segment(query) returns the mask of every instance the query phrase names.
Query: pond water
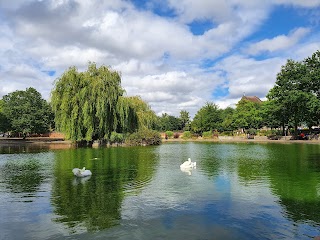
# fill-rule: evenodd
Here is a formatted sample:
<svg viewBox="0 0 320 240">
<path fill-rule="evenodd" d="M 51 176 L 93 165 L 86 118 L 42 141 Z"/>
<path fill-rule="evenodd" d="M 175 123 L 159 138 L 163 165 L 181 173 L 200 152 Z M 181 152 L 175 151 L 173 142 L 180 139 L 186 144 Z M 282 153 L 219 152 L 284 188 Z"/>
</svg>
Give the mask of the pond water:
<svg viewBox="0 0 320 240">
<path fill-rule="evenodd" d="M 320 234 L 320 145 L 298 144 L 214 143 L 189 143 L 168 143 L 153 147 L 107 148 L 92 149 L 88 148 L 53 150 L 42 147 L 0 147 L 0 239 L 185 239 L 311 239 Z M 93 175 L 87 178 L 75 178 L 71 169 L 84 166 L 92 171 Z M 187 172 L 180 171 L 179 165 L 189 157 L 197 163 L 197 168 Z"/>
</svg>

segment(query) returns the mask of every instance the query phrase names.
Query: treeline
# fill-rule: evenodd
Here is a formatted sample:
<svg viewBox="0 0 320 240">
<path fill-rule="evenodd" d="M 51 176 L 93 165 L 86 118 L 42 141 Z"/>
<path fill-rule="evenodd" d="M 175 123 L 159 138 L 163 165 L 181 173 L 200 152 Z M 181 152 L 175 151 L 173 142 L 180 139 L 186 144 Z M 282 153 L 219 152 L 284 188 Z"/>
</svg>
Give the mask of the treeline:
<svg viewBox="0 0 320 240">
<path fill-rule="evenodd" d="M 121 86 L 121 78 L 119 73 L 105 66 L 97 67 L 95 63 L 90 63 L 86 71 L 80 72 L 74 67 L 69 68 L 61 77 L 56 80 L 51 95 L 50 102 L 46 102 L 34 88 L 28 88 L 24 91 L 15 91 L 4 96 L 0 101 L 0 132 L 9 132 L 25 136 L 35 133 L 39 134 L 54 130 L 63 132 L 68 140 L 89 142 L 95 140 L 118 142 L 128 139 L 128 144 L 159 144 L 161 140 L 158 132 L 173 131 L 185 131 L 202 135 L 205 132 L 223 132 L 228 135 L 240 129 L 250 133 L 264 126 L 273 129 L 283 129 L 290 128 L 296 135 L 298 126 L 303 125 L 310 127 L 319 125 L 320 113 L 320 51 L 316 51 L 312 56 L 300 61 L 288 60 L 277 75 L 275 86 L 267 93 L 267 101 L 261 102 L 253 102 L 244 98 L 237 103 L 235 108 L 220 109 L 214 102 L 208 102 L 198 110 L 193 119 L 190 119 L 189 112 L 182 110 L 179 117 L 164 114 L 160 117 L 156 115 L 149 105 L 138 96 L 127 97 L 124 90 Z"/>
</svg>

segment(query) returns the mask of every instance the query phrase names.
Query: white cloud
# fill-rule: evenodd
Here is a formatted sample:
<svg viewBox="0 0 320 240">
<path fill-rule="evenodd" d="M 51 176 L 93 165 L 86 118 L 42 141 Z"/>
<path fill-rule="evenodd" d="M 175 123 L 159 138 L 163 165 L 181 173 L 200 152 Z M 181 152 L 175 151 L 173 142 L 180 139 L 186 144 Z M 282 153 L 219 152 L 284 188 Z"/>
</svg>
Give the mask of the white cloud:
<svg viewBox="0 0 320 240">
<path fill-rule="evenodd" d="M 147 10 L 137 9 L 130 1 L 114 0 L 107 1 L 67 0 L 50 0 L 44 1 L 30 0 L 0 1 L 0 8 L 2 12 L 0 27 L 0 52 L 2 57 L 0 61 L 0 97 L 6 93 L 34 86 L 45 98 L 49 98 L 54 79 L 71 66 L 76 66 L 81 71 L 86 69 L 88 61 L 93 61 L 100 65 L 104 64 L 120 72 L 122 76 L 122 85 L 128 95 L 139 95 L 150 104 L 157 114 L 164 112 L 178 116 L 181 110 L 188 110 L 192 116 L 208 101 L 216 101 L 222 107 L 236 103 L 243 93 L 257 95 L 262 98 L 274 84 L 276 74 L 288 58 L 292 57 L 301 60 L 319 48 L 319 38 L 312 28 L 298 28 L 287 35 L 283 35 L 263 40 L 250 46 L 247 52 L 240 53 L 247 38 L 254 34 L 268 17 L 272 9 L 278 5 L 293 6 L 298 9 L 305 7 L 311 8 L 319 5 L 319 1 L 294 1 L 284 0 L 262 1 L 243 0 L 217 1 L 205 0 L 199 1 L 185 0 L 149 1 Z M 210 21 L 212 25 L 211 29 L 206 29 L 202 35 L 193 35 L 188 24 L 198 21 Z M 259 61 L 247 57 L 245 53 L 257 54 L 266 51 L 276 53 L 275 57 Z M 229 89 L 229 94 L 219 99 L 212 95 L 214 90 L 224 82 Z M 160 16 L 151 11 L 160 6 L 173 13 L 172 17 Z M 47 71 L 55 71 L 55 76 L 48 76 Z M 226 75 L 220 75 L 221 70 Z"/>
<path fill-rule="evenodd" d="M 285 64 L 286 59 L 275 58 L 264 60 L 259 61 L 239 55 L 235 55 L 224 59 L 223 61 L 215 66 L 216 70 L 221 70 L 227 73 L 225 79 L 229 92 L 227 99 L 224 98 L 219 100 L 219 105 L 227 106 L 237 102 L 244 94 L 257 96 L 263 98 L 274 85 L 276 78 L 276 74 L 280 71 L 281 65 Z M 227 104 L 222 103 L 225 101 Z"/>
<path fill-rule="evenodd" d="M 255 55 L 264 51 L 271 52 L 282 50 L 290 48 L 298 43 L 300 39 L 310 32 L 310 29 L 304 28 L 299 28 L 292 31 L 290 32 L 288 36 L 282 35 L 275 37 L 271 39 L 266 39 L 251 45 L 247 51 L 250 54 Z"/>
<path fill-rule="evenodd" d="M 123 77 L 126 86 L 127 95 L 131 96 L 134 95 L 139 95 L 150 104 L 153 110 L 159 115 L 165 110 L 168 113 L 178 116 L 181 110 L 188 110 L 193 117 L 197 110 L 205 104 L 206 99 L 210 99 L 211 94 L 215 87 L 217 85 L 221 83 L 221 79 L 217 76 L 213 74 L 194 75 L 190 73 L 174 71 L 176 72 L 168 72 L 157 75 L 148 75 L 140 79 L 136 77 L 133 79 L 125 75 Z M 195 68 L 194 72 L 198 72 Z"/>
<path fill-rule="evenodd" d="M 304 1 L 298 0 L 272 0 L 271 2 L 275 3 L 276 4 L 281 4 L 292 5 L 302 7 L 315 7 L 320 6 L 320 1 L 318 0 L 302 0 Z"/>
</svg>

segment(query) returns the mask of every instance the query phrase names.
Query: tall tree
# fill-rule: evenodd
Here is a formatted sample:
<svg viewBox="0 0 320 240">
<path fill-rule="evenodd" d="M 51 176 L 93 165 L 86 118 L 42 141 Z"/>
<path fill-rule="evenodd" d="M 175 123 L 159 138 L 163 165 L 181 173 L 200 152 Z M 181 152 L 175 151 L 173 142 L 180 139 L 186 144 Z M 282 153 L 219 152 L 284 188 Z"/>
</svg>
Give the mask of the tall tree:
<svg viewBox="0 0 320 240">
<path fill-rule="evenodd" d="M 236 127 L 239 128 L 248 129 L 252 128 L 257 129 L 261 127 L 262 125 L 262 118 L 260 108 L 261 107 L 259 103 L 252 102 L 245 99 L 243 99 L 238 102 L 233 116 L 234 120 L 233 120 Z"/>
<path fill-rule="evenodd" d="M 10 122 L 8 118 L 6 116 L 4 110 L 4 102 L 1 98 L 0 100 L 0 132 L 6 132 L 10 130 Z"/>
<path fill-rule="evenodd" d="M 182 128 L 181 120 L 178 118 L 174 116 L 170 115 L 166 113 L 165 113 L 160 117 L 158 117 L 158 130 L 163 131 L 172 131 L 181 130 Z"/>
<path fill-rule="evenodd" d="M 217 105 L 211 102 L 207 102 L 196 114 L 191 124 L 191 127 L 194 132 L 203 133 L 201 132 L 208 131 L 218 129 L 222 121 L 221 115 L 221 111 Z"/>
<path fill-rule="evenodd" d="M 316 98 L 320 99 L 320 50 L 319 50 L 314 53 L 313 53 L 311 57 L 307 57 L 304 61 L 305 66 L 306 64 L 307 72 L 308 83 L 306 86 L 306 90 L 313 93 L 318 97 Z"/>
<path fill-rule="evenodd" d="M 221 111 L 221 116 L 222 120 L 221 125 L 221 129 L 219 130 L 226 131 L 231 131 L 235 129 L 233 115 L 235 111 L 236 110 L 230 107 L 227 107 L 227 108 Z"/>
<path fill-rule="evenodd" d="M 120 121 L 125 132 L 134 132 L 135 130 L 142 129 L 154 129 L 157 121 L 157 117 L 156 115 L 149 105 L 144 101 L 142 99 L 140 96 L 132 96 L 130 97 L 121 97 L 120 100 L 123 101 L 122 104 L 119 104 L 119 110 L 117 110 L 121 113 L 122 112 L 126 114 L 122 116 L 124 120 Z M 121 107 L 126 109 L 126 111 L 121 111 Z"/>
<path fill-rule="evenodd" d="M 41 95 L 36 89 L 32 88 L 27 88 L 26 91 L 16 91 L 8 94 L 3 97 L 3 111 L 5 115 L 11 124 L 11 131 L 18 133 L 23 133 L 25 137 L 29 133 L 44 133 L 49 131 L 51 122 L 52 113 L 48 103 L 43 99 Z"/>
<path fill-rule="evenodd" d="M 284 108 L 273 100 L 269 100 L 262 103 L 261 110 L 262 121 L 264 126 L 271 128 L 277 128 L 280 126 L 285 126 L 285 123 L 288 123 L 289 119 L 289 117 L 288 110 Z"/>
<path fill-rule="evenodd" d="M 105 66 L 97 67 L 95 63 L 90 63 L 86 72 L 80 72 L 74 67 L 69 68 L 55 83 L 55 87 L 52 92 L 51 99 L 52 105 L 55 115 L 56 128 L 65 133 L 67 139 L 78 141 L 83 140 L 89 141 L 95 138 L 100 139 L 109 138 L 112 132 L 117 130 L 118 126 L 123 124 L 124 118 L 120 116 L 129 116 L 123 112 L 129 109 L 127 106 L 119 108 L 119 104 L 125 104 L 125 101 L 119 101 L 119 98 L 123 95 L 124 91 L 121 86 L 121 79 L 119 73 L 110 69 Z"/>
<path fill-rule="evenodd" d="M 190 129 L 190 119 L 189 112 L 188 112 L 185 110 L 181 110 L 180 112 L 181 128 L 184 130 L 189 131 Z"/>
<path fill-rule="evenodd" d="M 314 76 L 314 69 L 308 67 L 305 62 L 299 62 L 291 60 L 288 60 L 286 65 L 282 66 L 281 71 L 277 75 L 277 80 L 275 86 L 268 92 L 267 98 L 274 101 L 278 108 L 282 109 L 285 116 L 283 116 L 284 121 L 283 126 L 292 122 L 297 135 L 297 127 L 303 123 L 307 123 L 311 124 L 317 121 L 317 112 L 314 110 L 319 108 L 319 97 L 317 100 L 317 94 L 319 87 L 313 82 L 316 81 L 316 76 Z"/>
</svg>

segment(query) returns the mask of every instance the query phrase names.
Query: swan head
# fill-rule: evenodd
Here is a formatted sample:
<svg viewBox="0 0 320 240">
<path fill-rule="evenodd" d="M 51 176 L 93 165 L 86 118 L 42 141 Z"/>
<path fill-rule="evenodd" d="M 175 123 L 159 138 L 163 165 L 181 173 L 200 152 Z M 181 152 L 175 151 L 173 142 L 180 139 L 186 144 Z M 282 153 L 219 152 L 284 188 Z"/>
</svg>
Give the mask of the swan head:
<svg viewBox="0 0 320 240">
<path fill-rule="evenodd" d="M 191 162 L 191 158 L 188 158 L 188 162 Z"/>
</svg>

